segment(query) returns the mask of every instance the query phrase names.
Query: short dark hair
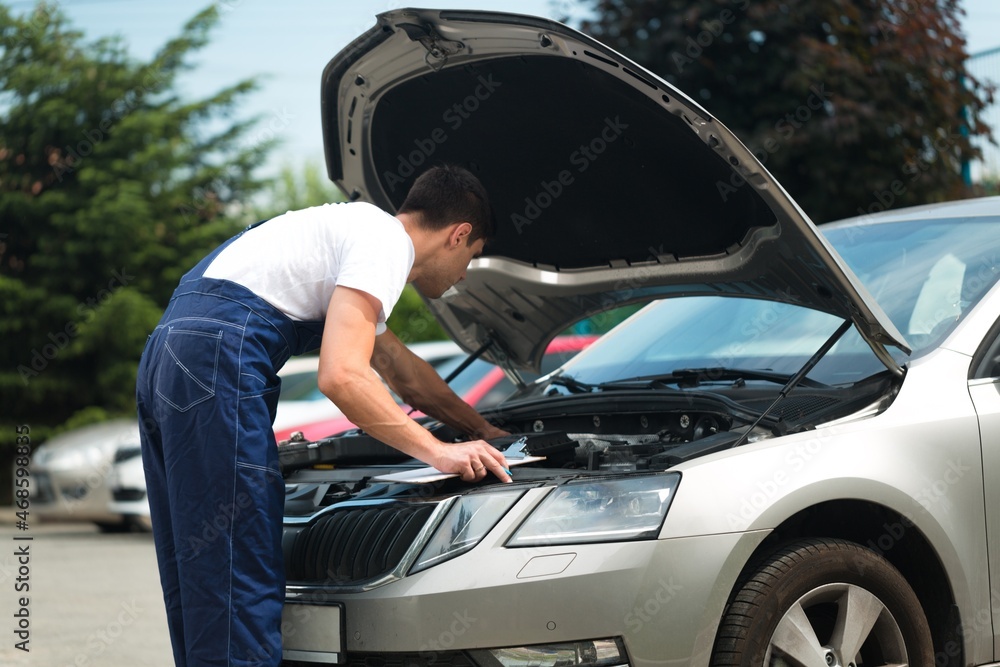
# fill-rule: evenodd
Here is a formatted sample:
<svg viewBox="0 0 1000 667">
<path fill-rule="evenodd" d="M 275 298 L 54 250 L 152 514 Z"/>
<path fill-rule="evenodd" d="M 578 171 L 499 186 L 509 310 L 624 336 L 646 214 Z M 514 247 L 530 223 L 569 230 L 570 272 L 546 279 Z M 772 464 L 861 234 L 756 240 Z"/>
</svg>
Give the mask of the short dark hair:
<svg viewBox="0 0 1000 667">
<path fill-rule="evenodd" d="M 442 165 L 430 168 L 417 178 L 400 208 L 398 213 L 418 213 L 419 225 L 429 229 L 442 229 L 456 222 L 466 221 L 472 225 L 472 232 L 466 241 L 470 244 L 480 238 L 490 240 L 496 231 L 489 200 L 485 188 L 476 176 L 464 168 L 453 165 Z"/>
</svg>

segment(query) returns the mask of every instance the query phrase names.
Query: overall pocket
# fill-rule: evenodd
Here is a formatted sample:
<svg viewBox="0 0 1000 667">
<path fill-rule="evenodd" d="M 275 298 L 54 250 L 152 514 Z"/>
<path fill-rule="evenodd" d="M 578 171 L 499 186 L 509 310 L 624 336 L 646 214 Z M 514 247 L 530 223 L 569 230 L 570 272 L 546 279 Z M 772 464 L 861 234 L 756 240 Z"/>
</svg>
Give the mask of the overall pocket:
<svg viewBox="0 0 1000 667">
<path fill-rule="evenodd" d="M 163 348 L 157 373 L 156 394 L 178 411 L 183 412 L 215 395 L 222 331 L 201 331 L 180 329 L 169 327 L 164 338 Z"/>
</svg>

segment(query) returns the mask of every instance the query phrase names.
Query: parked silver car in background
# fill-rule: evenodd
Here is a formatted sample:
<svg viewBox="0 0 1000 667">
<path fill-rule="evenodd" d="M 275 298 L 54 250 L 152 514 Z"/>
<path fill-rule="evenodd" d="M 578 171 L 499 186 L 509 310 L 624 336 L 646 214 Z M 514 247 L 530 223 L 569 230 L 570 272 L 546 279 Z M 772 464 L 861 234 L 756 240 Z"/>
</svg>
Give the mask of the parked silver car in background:
<svg viewBox="0 0 1000 667">
<path fill-rule="evenodd" d="M 32 455 L 31 472 L 34 481 L 31 487 L 31 513 L 39 519 L 51 521 L 78 521 L 93 522 L 103 531 L 110 532 L 129 529 L 130 525 L 122 514 L 109 509 L 111 494 L 108 484 L 108 478 L 112 470 L 115 453 L 119 448 L 138 447 L 139 438 L 137 420 L 122 419 L 93 424 L 59 434 L 38 447 Z"/>
<path fill-rule="evenodd" d="M 345 192 L 393 210 L 424 162 L 452 162 L 474 170 L 492 195 L 499 232 L 454 291 L 430 305 L 454 340 L 515 372 L 536 364 L 546 342 L 573 322 L 620 303 L 653 302 L 557 371 L 525 388 L 486 416 L 513 434 L 494 443 L 508 453 L 514 484 L 437 479 L 358 432 L 287 451 L 284 545 L 287 575 L 283 656 L 291 664 L 631 667 L 672 665 L 957 666 L 996 664 L 1000 652 L 1000 360 L 1000 198 L 959 202 L 863 217 L 817 229 L 750 152 L 710 114 L 669 84 L 588 37 L 544 19 L 487 12 L 401 10 L 389 12 L 328 64 L 323 77 L 323 120 L 329 173 Z M 428 424 L 444 440 L 462 437 L 437 424 Z M 310 469 L 317 451 L 328 469 Z"/>
<path fill-rule="evenodd" d="M 108 478 L 108 485 L 111 496 L 107 511 L 121 516 L 132 526 L 142 531 L 147 532 L 152 530 L 146 487 L 145 476 L 141 455 L 140 445 L 136 444 L 118 448 L 114 454 L 112 468 Z"/>
</svg>

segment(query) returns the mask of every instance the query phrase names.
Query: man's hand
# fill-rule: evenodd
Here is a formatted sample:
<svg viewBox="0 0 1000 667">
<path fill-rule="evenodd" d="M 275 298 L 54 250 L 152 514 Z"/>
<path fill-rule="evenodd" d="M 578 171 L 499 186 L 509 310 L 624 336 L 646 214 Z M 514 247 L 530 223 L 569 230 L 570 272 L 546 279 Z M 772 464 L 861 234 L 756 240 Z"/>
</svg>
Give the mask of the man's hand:
<svg viewBox="0 0 1000 667">
<path fill-rule="evenodd" d="M 468 442 L 451 444 L 443 443 L 434 460 L 430 462 L 433 467 L 443 472 L 460 474 L 462 480 L 469 482 L 483 479 L 489 472 L 505 483 L 513 481 L 506 470 L 506 461 L 502 453 L 489 444 L 481 440 Z"/>
</svg>

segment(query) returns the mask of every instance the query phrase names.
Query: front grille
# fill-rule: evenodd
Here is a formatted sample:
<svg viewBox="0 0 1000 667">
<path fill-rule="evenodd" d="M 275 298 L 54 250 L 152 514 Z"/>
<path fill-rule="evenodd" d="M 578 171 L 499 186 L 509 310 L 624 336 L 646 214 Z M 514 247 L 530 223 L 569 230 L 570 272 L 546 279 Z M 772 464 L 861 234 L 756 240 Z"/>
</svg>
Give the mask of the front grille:
<svg viewBox="0 0 1000 667">
<path fill-rule="evenodd" d="M 117 449 L 114 455 L 114 463 L 120 463 L 136 457 L 141 456 L 141 448 L 138 446 L 133 446 L 129 447 L 121 447 Z"/>
<path fill-rule="evenodd" d="M 337 667 L 475 667 L 475 663 L 470 660 L 463 652 L 455 651 L 427 651 L 420 653 L 366 653 L 348 652 L 345 656 L 345 661 Z M 281 663 L 282 667 L 316 667 L 316 663 L 291 661 L 286 660 Z"/>
<path fill-rule="evenodd" d="M 287 579 L 289 583 L 297 582 L 314 584 L 343 585 L 359 584 L 389 573 L 396 568 L 434 510 L 434 504 L 383 507 L 356 507 L 330 512 L 300 531 L 293 539 L 284 541 L 284 553 Z"/>
<path fill-rule="evenodd" d="M 60 493 L 65 498 L 72 501 L 81 501 L 86 497 L 90 490 L 90 487 L 86 484 L 79 484 L 81 485 L 60 487 Z"/>
<path fill-rule="evenodd" d="M 33 474 L 35 478 L 34 495 L 33 500 L 40 503 L 50 503 L 55 501 L 55 495 L 50 477 L 47 473 L 37 472 Z"/>
</svg>

